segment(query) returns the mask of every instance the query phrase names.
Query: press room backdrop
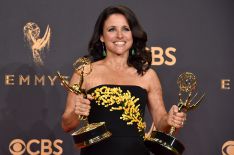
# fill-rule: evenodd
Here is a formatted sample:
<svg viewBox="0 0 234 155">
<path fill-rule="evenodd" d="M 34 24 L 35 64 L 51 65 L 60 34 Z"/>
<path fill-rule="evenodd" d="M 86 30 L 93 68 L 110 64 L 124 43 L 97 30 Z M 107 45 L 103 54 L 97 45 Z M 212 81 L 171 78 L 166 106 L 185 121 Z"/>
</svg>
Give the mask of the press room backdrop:
<svg viewBox="0 0 234 155">
<path fill-rule="evenodd" d="M 152 51 L 153 61 L 153 68 L 157 72 L 162 84 L 165 103 L 167 110 L 178 101 L 178 88 L 176 82 L 178 75 L 186 71 L 192 72 L 198 77 L 199 97 L 202 92 L 206 92 L 206 98 L 199 108 L 192 112 L 188 113 L 188 118 L 184 127 L 176 136 L 187 147 L 183 155 L 234 155 L 234 121 L 233 84 L 234 72 L 233 68 L 234 30 L 234 0 L 159 0 L 145 1 L 141 0 L 127 1 L 101 0 L 97 1 L 63 0 L 22 0 L 18 1 L 8 0 L 1 0 L 0 9 L 0 128 L 0 155 L 6 155 L 21 152 L 25 154 L 58 154 L 71 155 L 79 154 L 78 150 L 74 148 L 71 136 L 61 130 L 61 116 L 64 110 L 67 92 L 61 86 L 56 74 L 58 70 L 69 80 L 73 71 L 72 64 L 77 58 L 87 53 L 87 46 L 92 33 L 95 22 L 99 13 L 107 6 L 119 4 L 128 6 L 134 11 L 148 35 L 148 48 Z M 146 117 L 147 124 L 151 124 L 151 118 L 147 112 Z"/>
</svg>

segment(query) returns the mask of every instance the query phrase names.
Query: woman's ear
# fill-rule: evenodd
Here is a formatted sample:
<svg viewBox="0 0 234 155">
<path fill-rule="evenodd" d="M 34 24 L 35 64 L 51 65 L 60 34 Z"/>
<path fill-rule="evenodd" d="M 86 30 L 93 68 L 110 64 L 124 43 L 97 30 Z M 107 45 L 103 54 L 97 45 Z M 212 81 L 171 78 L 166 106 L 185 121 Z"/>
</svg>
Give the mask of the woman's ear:
<svg viewBox="0 0 234 155">
<path fill-rule="evenodd" d="M 103 36 L 101 34 L 100 39 L 101 40 L 99 41 L 104 42 Z"/>
</svg>

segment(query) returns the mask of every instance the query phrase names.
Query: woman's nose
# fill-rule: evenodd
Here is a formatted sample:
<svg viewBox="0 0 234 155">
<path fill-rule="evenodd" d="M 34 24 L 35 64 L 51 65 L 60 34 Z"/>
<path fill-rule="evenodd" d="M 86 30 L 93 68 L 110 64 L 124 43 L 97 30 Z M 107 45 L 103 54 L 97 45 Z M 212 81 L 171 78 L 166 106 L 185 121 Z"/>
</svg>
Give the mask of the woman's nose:
<svg viewBox="0 0 234 155">
<path fill-rule="evenodd" d="M 121 31 L 117 31 L 117 36 L 118 38 L 122 38 L 123 36 L 122 32 Z"/>
</svg>

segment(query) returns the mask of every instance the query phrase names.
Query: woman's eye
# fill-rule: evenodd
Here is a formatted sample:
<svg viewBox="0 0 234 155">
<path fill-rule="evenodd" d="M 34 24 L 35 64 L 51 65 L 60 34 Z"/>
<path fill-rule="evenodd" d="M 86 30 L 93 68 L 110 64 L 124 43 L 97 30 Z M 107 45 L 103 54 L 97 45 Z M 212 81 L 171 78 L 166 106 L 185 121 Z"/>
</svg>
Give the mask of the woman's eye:
<svg viewBox="0 0 234 155">
<path fill-rule="evenodd" d="M 115 30 L 114 28 L 107 29 L 109 30 L 107 31 L 111 32 Z"/>
<path fill-rule="evenodd" d="M 126 31 L 130 31 L 130 28 L 126 27 L 124 27 L 123 30 Z"/>
</svg>

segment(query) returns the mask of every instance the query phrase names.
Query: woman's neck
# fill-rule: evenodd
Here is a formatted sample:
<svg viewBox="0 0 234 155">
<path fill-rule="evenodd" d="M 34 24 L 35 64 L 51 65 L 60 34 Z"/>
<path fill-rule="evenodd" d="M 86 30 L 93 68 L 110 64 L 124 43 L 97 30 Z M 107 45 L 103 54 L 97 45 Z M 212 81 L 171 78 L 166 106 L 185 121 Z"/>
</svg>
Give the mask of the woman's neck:
<svg viewBox="0 0 234 155">
<path fill-rule="evenodd" d="M 117 55 L 119 56 L 108 56 L 103 60 L 105 64 L 109 67 L 114 70 L 124 70 L 129 67 L 127 63 L 127 61 L 128 57 L 121 55 Z"/>
</svg>

